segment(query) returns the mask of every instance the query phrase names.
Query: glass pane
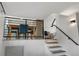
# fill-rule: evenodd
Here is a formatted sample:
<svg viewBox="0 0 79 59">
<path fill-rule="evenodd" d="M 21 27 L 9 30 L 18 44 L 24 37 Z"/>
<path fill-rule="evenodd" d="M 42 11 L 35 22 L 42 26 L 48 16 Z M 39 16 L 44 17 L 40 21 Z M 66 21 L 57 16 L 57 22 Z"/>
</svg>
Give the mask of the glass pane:
<svg viewBox="0 0 79 59">
<path fill-rule="evenodd" d="M 5 24 L 4 31 L 4 35 L 6 38 L 7 40 L 7 38 L 14 39 L 12 38 L 18 39 L 22 38 L 20 39 L 27 39 L 25 38 L 26 36 L 28 40 L 28 38 L 32 38 L 30 39 L 34 38 L 34 39 L 37 38 L 35 39 L 42 38 L 43 38 L 44 34 L 43 36 L 44 32 L 43 28 L 44 30 L 43 20 L 27 20 L 29 19 L 26 20 L 13 18 L 5 18 Z M 20 33 L 20 25 L 22 24 L 26 25 L 24 26 L 28 25 L 28 32 L 22 33 Z M 22 28 L 21 27 L 21 29 L 22 29 Z M 25 33 L 26 33 L 26 34 L 25 35 Z"/>
</svg>

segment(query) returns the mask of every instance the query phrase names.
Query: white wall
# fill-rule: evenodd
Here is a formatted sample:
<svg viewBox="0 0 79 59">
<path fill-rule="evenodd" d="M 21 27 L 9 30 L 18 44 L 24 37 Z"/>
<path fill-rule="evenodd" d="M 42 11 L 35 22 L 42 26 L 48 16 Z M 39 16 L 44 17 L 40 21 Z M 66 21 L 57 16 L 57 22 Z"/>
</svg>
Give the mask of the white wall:
<svg viewBox="0 0 79 59">
<path fill-rule="evenodd" d="M 51 33 L 55 33 L 56 32 L 56 28 L 54 27 L 52 28 L 51 26 L 54 19 L 55 18 L 58 16 L 56 14 L 52 14 L 48 16 L 44 21 L 44 29 L 45 31 L 49 31 Z M 53 23 L 56 24 L 56 23 L 57 22 Z"/>
<path fill-rule="evenodd" d="M 41 39 L 37 40 L 14 40 L 8 41 L 4 41 L 4 45 L 7 46 L 24 46 L 24 56 L 43 56 L 48 55 L 48 52 L 46 51 L 49 51 L 46 46 L 45 44 L 45 40 L 39 40 Z"/>
<path fill-rule="evenodd" d="M 76 14 L 76 18 L 77 22 L 78 32 L 79 34 L 79 12 L 77 13 Z"/>
<path fill-rule="evenodd" d="M 0 15 L 0 56 L 4 55 L 4 48 L 2 38 L 3 40 L 3 30 L 4 24 L 4 20 L 2 15 Z"/>
<path fill-rule="evenodd" d="M 77 25 L 71 26 L 69 21 L 70 19 L 69 18 L 65 16 L 59 15 L 59 18 L 58 18 L 56 23 L 58 27 L 62 29 L 65 33 L 69 35 L 72 39 L 78 43 L 79 43 L 79 38 Z M 75 45 L 72 41 L 68 40 L 68 38 L 62 34 L 58 29 L 56 34 L 58 39 L 60 43 L 63 47 L 65 49 L 69 52 L 66 52 L 70 55 L 75 56 L 73 55 L 78 56 L 79 56 L 79 46 Z"/>
</svg>

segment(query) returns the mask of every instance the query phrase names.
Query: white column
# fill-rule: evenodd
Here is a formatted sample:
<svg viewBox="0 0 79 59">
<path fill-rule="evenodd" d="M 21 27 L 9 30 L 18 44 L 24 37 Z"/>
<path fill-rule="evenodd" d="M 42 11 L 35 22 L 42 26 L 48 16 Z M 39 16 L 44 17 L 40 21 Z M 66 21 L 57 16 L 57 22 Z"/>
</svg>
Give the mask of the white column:
<svg viewBox="0 0 79 59">
<path fill-rule="evenodd" d="M 3 50 L 4 52 L 3 43 L 3 33 L 4 21 L 3 17 L 0 13 L 0 56 L 5 54 L 4 53 Z"/>
</svg>

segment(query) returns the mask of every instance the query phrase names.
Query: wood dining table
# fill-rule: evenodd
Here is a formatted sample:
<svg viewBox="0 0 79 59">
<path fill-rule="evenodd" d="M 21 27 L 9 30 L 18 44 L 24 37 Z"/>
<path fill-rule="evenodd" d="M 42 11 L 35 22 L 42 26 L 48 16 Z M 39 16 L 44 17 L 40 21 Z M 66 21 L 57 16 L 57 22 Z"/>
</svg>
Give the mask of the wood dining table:
<svg viewBox="0 0 79 59">
<path fill-rule="evenodd" d="M 18 40 L 20 38 L 19 31 L 19 29 L 20 25 L 15 25 L 17 24 L 13 25 L 8 24 L 7 26 L 8 28 L 8 38 L 10 41 L 12 37 L 16 37 Z M 29 26 L 28 25 L 29 29 L 28 27 L 28 32 L 26 33 L 31 34 L 31 38 L 32 38 L 33 30 L 29 28 L 31 27 Z M 16 33 L 16 36 L 13 36 L 12 33 Z M 28 36 L 28 35 L 27 34 L 27 36 Z"/>
</svg>

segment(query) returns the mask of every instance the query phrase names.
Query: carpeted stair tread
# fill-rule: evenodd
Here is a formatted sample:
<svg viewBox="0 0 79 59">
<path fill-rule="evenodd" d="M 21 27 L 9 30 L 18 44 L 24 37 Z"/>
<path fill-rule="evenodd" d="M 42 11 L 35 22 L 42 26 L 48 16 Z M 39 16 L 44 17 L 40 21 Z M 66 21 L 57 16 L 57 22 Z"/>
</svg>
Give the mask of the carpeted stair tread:
<svg viewBox="0 0 79 59">
<path fill-rule="evenodd" d="M 67 52 L 64 50 L 57 50 L 53 51 L 50 51 L 55 54 L 60 53 Z"/>
<path fill-rule="evenodd" d="M 50 48 L 60 48 L 62 46 L 47 46 Z"/>
<path fill-rule="evenodd" d="M 62 56 L 69 56 L 67 55 L 59 55 Z"/>
<path fill-rule="evenodd" d="M 52 44 L 57 43 L 59 42 L 45 42 L 48 44 Z"/>
</svg>

